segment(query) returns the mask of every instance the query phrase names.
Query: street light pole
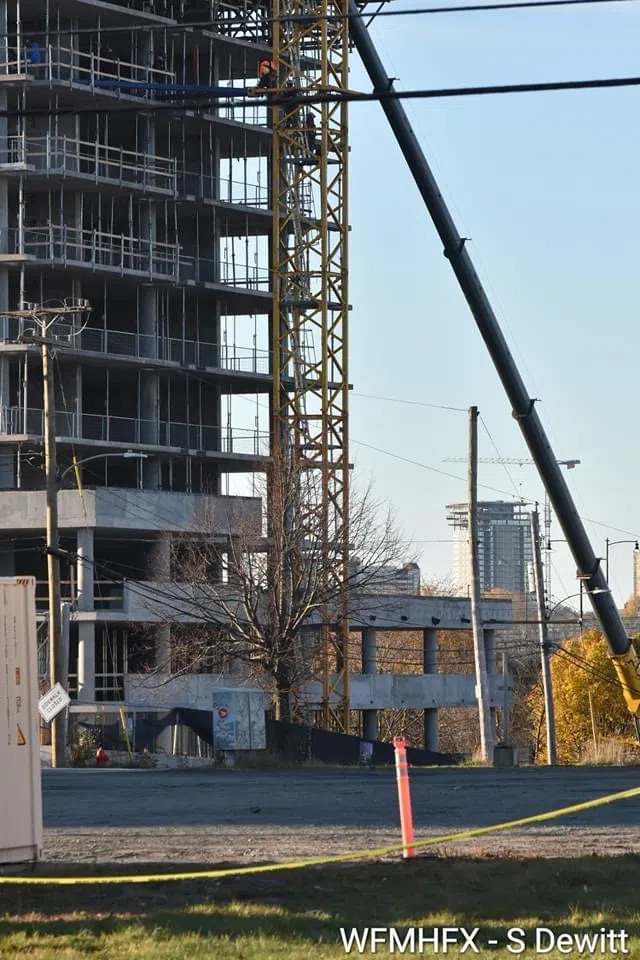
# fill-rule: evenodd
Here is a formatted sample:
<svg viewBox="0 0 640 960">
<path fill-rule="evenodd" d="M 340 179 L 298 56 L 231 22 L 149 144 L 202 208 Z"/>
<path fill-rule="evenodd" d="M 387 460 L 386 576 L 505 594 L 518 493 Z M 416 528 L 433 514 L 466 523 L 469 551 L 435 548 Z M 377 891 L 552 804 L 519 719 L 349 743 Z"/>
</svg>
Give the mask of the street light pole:
<svg viewBox="0 0 640 960">
<path fill-rule="evenodd" d="M 62 627 L 59 538 L 55 406 L 55 392 L 52 348 L 58 345 L 55 339 L 49 339 L 46 335 L 60 317 L 84 315 L 92 311 L 87 300 L 80 300 L 73 304 L 64 303 L 54 307 L 44 307 L 34 304 L 19 310 L 6 312 L 6 316 L 34 322 L 40 330 L 41 336 L 19 336 L 18 342 L 40 344 L 43 382 L 43 427 L 45 462 L 46 514 L 46 544 L 48 587 L 48 622 L 49 674 L 50 687 L 66 681 L 68 652 Z M 51 767 L 64 767 L 66 759 L 66 713 L 61 713 L 51 721 Z"/>
<path fill-rule="evenodd" d="M 625 540 L 612 541 L 607 537 L 605 541 L 605 577 L 608 584 L 609 580 L 609 557 L 610 547 L 620 544 L 631 543 L 635 544 L 634 550 L 636 551 L 640 550 L 640 546 L 638 540 L 625 539 Z"/>
</svg>

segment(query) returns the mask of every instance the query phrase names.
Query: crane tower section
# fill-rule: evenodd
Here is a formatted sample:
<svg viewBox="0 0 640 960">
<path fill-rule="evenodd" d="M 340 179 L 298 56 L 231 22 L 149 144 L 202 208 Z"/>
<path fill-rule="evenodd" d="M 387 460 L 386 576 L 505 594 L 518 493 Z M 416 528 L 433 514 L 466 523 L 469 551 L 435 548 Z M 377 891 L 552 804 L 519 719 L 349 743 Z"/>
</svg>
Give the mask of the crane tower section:
<svg viewBox="0 0 640 960">
<path fill-rule="evenodd" d="M 303 501 L 320 546 L 319 574 L 325 581 L 327 604 L 322 613 L 320 723 L 326 728 L 349 730 L 348 648 L 349 500 L 348 407 L 347 171 L 348 143 L 347 103 L 331 98 L 346 91 L 348 84 L 348 21 L 346 0 L 273 0 L 273 61 L 279 78 L 272 111 L 273 141 L 272 186 L 273 200 L 273 305 L 272 338 L 273 374 L 273 453 L 294 458 L 302 477 L 314 477 L 313 492 Z"/>
</svg>

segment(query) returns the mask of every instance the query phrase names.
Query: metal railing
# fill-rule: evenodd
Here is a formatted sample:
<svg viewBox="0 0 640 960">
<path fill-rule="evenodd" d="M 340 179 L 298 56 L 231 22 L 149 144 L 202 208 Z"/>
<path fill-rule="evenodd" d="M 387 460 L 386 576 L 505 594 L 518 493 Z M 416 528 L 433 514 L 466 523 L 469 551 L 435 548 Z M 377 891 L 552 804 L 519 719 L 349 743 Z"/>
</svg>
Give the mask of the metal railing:
<svg viewBox="0 0 640 960">
<path fill-rule="evenodd" d="M 174 84 L 176 76 L 174 72 L 150 65 L 146 65 L 118 58 L 112 53 L 107 56 L 93 52 L 55 44 L 37 46 L 37 51 L 25 48 L 8 47 L 5 60 L 0 61 L 0 74 L 27 75 L 33 79 L 51 83 L 84 84 L 93 89 L 106 89 L 102 85 L 110 82 L 140 84 Z M 124 94 L 152 99 L 162 97 L 162 91 L 131 87 L 120 89 L 113 90 L 120 96 Z"/>
<path fill-rule="evenodd" d="M 169 447 L 214 453 L 263 456 L 268 452 L 269 435 L 256 430 L 221 427 L 161 420 L 157 421 L 116 416 L 55 411 L 55 430 L 57 438 Z M 0 435 L 28 435 L 43 437 L 43 411 L 36 408 L 0 407 Z"/>
<path fill-rule="evenodd" d="M 122 274 L 129 272 L 178 281 L 179 277 L 179 248 L 177 244 L 168 244 L 124 234 L 112 234 L 96 229 L 80 229 L 64 225 L 49 224 L 45 226 L 26 227 L 22 232 L 21 238 L 19 228 L 10 228 L 0 236 L 0 251 L 12 254 L 25 254 L 40 260 L 52 261 L 62 264 L 81 264 L 96 269 L 102 267 L 119 270 Z"/>
<path fill-rule="evenodd" d="M 190 170 L 178 169 L 177 178 L 177 193 L 205 200 L 218 199 L 223 202 L 247 206 L 265 210 L 269 208 L 269 191 L 267 186 L 259 183 L 253 183 L 222 176 L 218 179 L 219 192 L 216 197 L 216 178 L 210 175 Z"/>
<path fill-rule="evenodd" d="M 94 580 L 94 586 L 93 609 L 98 610 L 119 610 L 124 609 L 124 585 L 122 581 L 102 580 Z M 47 609 L 48 603 L 48 580 L 36 580 L 35 597 L 37 611 Z M 61 602 L 72 602 L 75 598 L 74 594 L 75 584 L 67 579 L 60 582 Z"/>
<path fill-rule="evenodd" d="M 170 158 L 111 146 L 102 143 L 85 141 L 64 135 L 58 136 L 49 133 L 41 137 L 14 136 L 0 140 L 0 163 L 30 164 L 38 171 L 63 176 L 77 174 L 90 177 L 98 181 L 107 181 L 126 186 L 136 186 L 160 189 L 174 194 L 176 190 L 177 160 Z"/>
<path fill-rule="evenodd" d="M 50 224 L 41 226 L 30 226 L 21 231 L 17 227 L 0 231 L 0 254 L 22 254 L 41 260 L 66 265 L 80 265 L 96 270 L 105 269 L 119 271 L 121 275 L 132 273 L 176 282 L 191 281 L 198 283 L 219 283 L 241 288 L 268 292 L 270 288 L 270 274 L 268 268 L 253 264 L 249 265 L 232 260 L 215 260 L 183 255 L 179 244 L 170 244 L 123 234 L 112 234 L 96 229 L 78 229 L 69 225 Z"/>
<path fill-rule="evenodd" d="M 82 350 L 112 355 L 132 357 L 146 360 L 154 359 L 192 366 L 231 370 L 238 372 L 268 374 L 270 354 L 265 350 L 225 343 L 220 345 L 204 342 L 117 330 L 75 327 L 71 324 L 59 322 L 52 327 L 49 335 L 54 339 Z M 0 313 L 0 342 L 15 342 L 32 324 L 27 320 L 10 317 L 3 317 Z"/>
<path fill-rule="evenodd" d="M 123 186 L 162 190 L 175 195 L 181 194 L 203 200 L 216 200 L 266 210 L 269 206 L 269 193 L 267 185 L 234 179 L 223 175 L 218 178 L 201 172 L 179 168 L 177 158 L 165 157 L 84 140 L 64 135 L 58 136 L 48 133 L 41 137 L 26 137 L 20 134 L 0 139 L 0 164 L 30 166 L 49 175 L 89 177 L 97 182 L 111 182 Z"/>
</svg>

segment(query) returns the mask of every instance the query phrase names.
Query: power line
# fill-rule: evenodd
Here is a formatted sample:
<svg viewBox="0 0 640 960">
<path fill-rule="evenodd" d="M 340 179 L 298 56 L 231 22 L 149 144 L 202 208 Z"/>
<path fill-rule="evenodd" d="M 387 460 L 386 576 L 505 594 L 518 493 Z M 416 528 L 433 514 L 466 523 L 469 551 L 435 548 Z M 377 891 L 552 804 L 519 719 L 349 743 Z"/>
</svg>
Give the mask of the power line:
<svg viewBox="0 0 640 960">
<path fill-rule="evenodd" d="M 468 409 L 464 408 L 427 402 L 405 399 L 401 398 L 389 397 L 352 392 L 351 395 L 356 397 L 396 403 L 443 410 L 449 411 L 466 413 Z"/>
<path fill-rule="evenodd" d="M 466 482 L 466 478 L 423 463 L 383 449 L 373 445 L 351 438 L 351 442 L 399 460 L 446 477 L 454 479 L 462 482 Z M 512 493 L 485 484 L 479 483 L 478 485 L 493 492 L 512 497 Z M 534 502 L 519 498 L 520 502 L 525 503 Z"/>
<path fill-rule="evenodd" d="M 296 106 L 346 102 L 351 103 L 382 102 L 392 100 L 438 99 L 523 93 L 618 88 L 640 86 L 640 76 L 567 81 L 559 81 L 430 89 L 374 91 L 369 93 L 351 92 L 337 92 L 304 96 L 292 96 L 242 97 L 236 99 L 232 94 L 219 94 L 202 93 L 208 100 L 186 100 L 180 104 L 170 103 L 153 103 L 143 100 L 134 105 L 102 108 L 95 105 L 84 108 L 34 108 L 0 111 L 0 117 L 4 118 L 77 116 L 85 114 L 98 115 L 108 115 L 136 113 L 143 109 L 145 113 L 159 113 L 167 110 L 176 112 L 199 111 L 217 106 L 221 101 L 233 100 L 233 108 L 239 108 L 248 106 L 271 107 L 278 105 Z M 121 86 L 134 88 L 131 82 L 123 81 Z M 262 129 L 266 135 L 270 135 L 270 130 L 266 126 Z M 87 84 L 87 89 L 95 93 L 95 89 Z"/>
<path fill-rule="evenodd" d="M 367 19 L 371 20 L 382 17 L 436 15 L 454 13 L 489 12 L 493 11 L 594 5 L 605 6 L 614 3 L 630 3 L 638 0 L 523 0 L 509 2 L 486 3 L 379 10 L 373 14 L 365 10 L 347 15 L 349 20 Z M 210 31 L 215 34 L 215 40 L 219 43 L 237 40 L 233 36 L 216 32 L 217 27 L 229 28 L 230 20 L 208 20 L 185 23 L 177 22 L 110 26 L 90 27 L 51 30 L 48 35 L 61 36 L 96 34 L 107 34 L 152 32 L 176 34 L 183 31 L 192 32 L 196 30 Z M 342 20 L 339 16 L 330 14 L 320 15 L 299 14 L 276 17 L 261 17 L 249 23 L 261 28 L 273 23 L 312 23 Z M 27 30 L 22 32 L 22 37 L 42 37 L 44 30 Z M 267 39 L 248 40 L 258 46 L 269 46 Z M 6 32 L 0 34 L 2 39 L 16 35 Z"/>
<path fill-rule="evenodd" d="M 521 494 L 508 468 L 505 458 L 503 458 L 491 433 L 483 417 L 480 415 L 480 420 L 489 440 L 493 447 L 497 456 L 500 461 L 513 488 L 517 497 Z"/>
</svg>

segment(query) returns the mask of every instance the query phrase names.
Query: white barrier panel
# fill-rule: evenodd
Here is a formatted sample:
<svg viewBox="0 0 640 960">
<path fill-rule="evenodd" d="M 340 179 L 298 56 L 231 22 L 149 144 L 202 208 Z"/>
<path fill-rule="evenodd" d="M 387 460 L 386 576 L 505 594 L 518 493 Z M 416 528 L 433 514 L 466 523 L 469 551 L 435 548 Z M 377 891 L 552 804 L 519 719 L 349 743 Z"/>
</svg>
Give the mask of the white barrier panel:
<svg viewBox="0 0 640 960">
<path fill-rule="evenodd" d="M 29 577 L 19 578 L 0 578 L 0 864 L 37 860 L 41 854 L 43 829 L 42 816 L 38 700 L 37 642 L 35 606 L 35 580 Z"/>
</svg>

